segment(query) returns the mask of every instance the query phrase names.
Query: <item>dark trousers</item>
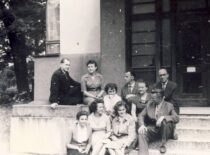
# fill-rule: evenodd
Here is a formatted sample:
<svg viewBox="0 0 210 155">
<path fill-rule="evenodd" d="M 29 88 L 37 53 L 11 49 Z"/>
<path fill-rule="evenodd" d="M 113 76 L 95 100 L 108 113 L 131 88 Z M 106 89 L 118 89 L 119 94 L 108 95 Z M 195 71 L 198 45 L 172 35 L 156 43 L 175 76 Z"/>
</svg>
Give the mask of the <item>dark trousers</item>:
<svg viewBox="0 0 210 155">
<path fill-rule="evenodd" d="M 70 89 L 69 92 L 67 92 L 64 94 L 60 96 L 60 104 L 63 105 L 72 105 L 81 104 L 82 102 L 82 94 L 81 89 L 80 87 L 77 87 Z"/>
<path fill-rule="evenodd" d="M 166 122 L 164 119 L 162 123 L 161 122 L 161 127 L 151 126 L 147 126 L 147 132 L 144 134 L 139 134 L 138 141 L 139 139 L 139 154 L 142 155 L 149 155 L 148 148 L 149 143 L 154 141 L 161 140 L 161 145 L 165 145 L 168 139 L 171 138 L 172 138 L 174 131 L 175 124 L 171 122 Z"/>
<path fill-rule="evenodd" d="M 88 155 L 85 153 L 81 153 L 77 150 L 73 149 L 67 149 L 67 155 Z"/>
</svg>

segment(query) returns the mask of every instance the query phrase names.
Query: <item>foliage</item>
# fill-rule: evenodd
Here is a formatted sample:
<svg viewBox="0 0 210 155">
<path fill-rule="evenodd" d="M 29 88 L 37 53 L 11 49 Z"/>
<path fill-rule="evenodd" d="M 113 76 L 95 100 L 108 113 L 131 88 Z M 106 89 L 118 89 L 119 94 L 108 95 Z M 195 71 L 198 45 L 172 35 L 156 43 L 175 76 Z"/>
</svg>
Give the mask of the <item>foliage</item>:
<svg viewBox="0 0 210 155">
<path fill-rule="evenodd" d="M 30 92 L 32 95 L 30 97 L 26 91 L 18 92 L 16 85 L 17 74 L 13 67 L 9 67 L 7 65 L 14 66 L 14 54 L 13 56 L 7 33 L 0 33 L 0 72 L 1 70 L 0 77 L 0 92 L 0 103 L 7 102 L 5 103 L 17 101 L 16 102 L 27 100 L 31 100 L 30 99 L 33 95 L 33 75 L 34 70 L 33 65 L 33 57 L 41 53 L 45 52 L 45 33 L 46 35 L 45 19 L 46 1 L 48 0 L 3 0 L 6 7 L 15 17 L 15 22 L 10 28 L 11 31 L 15 30 L 18 37 L 24 37 L 24 42 L 22 48 L 24 52 L 24 57 L 21 59 L 26 59 L 27 63 L 28 75 L 28 80 L 31 87 Z M 6 30 L 4 23 L 0 20 L 0 32 L 5 32 Z M 10 80 L 6 79 L 10 75 Z M 4 73 L 6 69 L 9 72 Z"/>
</svg>

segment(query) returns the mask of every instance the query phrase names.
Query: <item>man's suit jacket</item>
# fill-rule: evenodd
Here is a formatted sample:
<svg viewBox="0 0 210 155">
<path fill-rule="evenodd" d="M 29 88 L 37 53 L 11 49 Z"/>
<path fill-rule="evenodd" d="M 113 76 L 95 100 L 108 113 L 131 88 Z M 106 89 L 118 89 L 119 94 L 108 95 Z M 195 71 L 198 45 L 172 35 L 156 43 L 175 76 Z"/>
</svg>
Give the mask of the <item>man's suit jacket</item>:
<svg viewBox="0 0 210 155">
<path fill-rule="evenodd" d="M 55 102 L 59 104 L 70 104 L 71 102 L 75 102 L 74 100 L 74 95 L 75 97 L 77 96 L 77 97 L 81 96 L 79 94 L 81 91 L 81 87 L 80 83 L 76 81 L 71 78 L 68 72 L 65 73 L 65 72 L 60 69 L 57 69 L 53 74 L 51 79 L 50 94 L 49 100 L 51 103 L 55 103 Z M 77 100 L 76 98 L 75 99 Z"/>
<path fill-rule="evenodd" d="M 128 111 L 130 114 L 131 110 L 131 104 L 135 98 L 136 97 L 132 97 L 128 99 L 126 99 L 126 97 L 128 94 L 132 94 L 137 95 L 138 93 L 138 84 L 139 83 L 135 82 L 134 87 L 131 93 L 129 90 L 128 85 L 129 84 L 126 84 L 122 87 L 121 92 L 121 96 L 123 101 L 124 101 L 129 105 L 129 109 Z"/>
<path fill-rule="evenodd" d="M 175 111 L 174 107 L 171 103 L 164 101 L 163 102 L 161 107 L 158 113 L 159 114 L 157 114 L 155 115 L 156 106 L 154 102 L 152 101 L 150 101 L 146 106 L 143 111 L 139 114 L 138 118 L 138 122 L 140 126 L 143 125 L 148 126 L 146 125 L 151 125 L 155 126 L 156 125 L 156 121 L 162 116 L 164 116 L 167 123 L 168 122 L 178 123 L 179 119 L 179 117 L 177 113 Z M 156 118 L 156 115 L 158 116 Z"/>
<path fill-rule="evenodd" d="M 169 102 L 173 104 L 177 113 L 179 114 L 179 106 L 177 102 L 175 97 L 176 95 L 177 88 L 177 84 L 176 83 L 172 81 L 168 81 L 166 86 L 164 90 L 165 101 Z M 161 82 L 157 82 L 159 83 L 156 83 L 154 87 L 160 89 L 162 89 L 162 85 Z"/>
</svg>

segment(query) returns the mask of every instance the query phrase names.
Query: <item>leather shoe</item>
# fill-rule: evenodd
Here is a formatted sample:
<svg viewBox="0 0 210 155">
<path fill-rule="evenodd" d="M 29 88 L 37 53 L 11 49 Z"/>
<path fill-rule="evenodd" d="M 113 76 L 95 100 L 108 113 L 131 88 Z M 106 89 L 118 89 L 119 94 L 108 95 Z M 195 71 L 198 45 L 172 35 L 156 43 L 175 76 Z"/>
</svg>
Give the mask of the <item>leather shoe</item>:
<svg viewBox="0 0 210 155">
<path fill-rule="evenodd" d="M 175 132 L 172 139 L 174 140 L 178 140 L 178 134 L 176 133 Z"/>
<path fill-rule="evenodd" d="M 162 147 L 161 145 L 159 150 L 161 154 L 164 154 L 166 152 L 166 148 L 163 144 Z"/>
</svg>

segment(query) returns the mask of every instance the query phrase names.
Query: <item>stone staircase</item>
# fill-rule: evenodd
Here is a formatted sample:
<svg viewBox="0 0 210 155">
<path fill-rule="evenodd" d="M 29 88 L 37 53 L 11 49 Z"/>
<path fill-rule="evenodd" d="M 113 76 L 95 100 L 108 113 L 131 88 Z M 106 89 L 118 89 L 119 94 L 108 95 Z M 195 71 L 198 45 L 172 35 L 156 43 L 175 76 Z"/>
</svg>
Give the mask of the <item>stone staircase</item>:
<svg viewBox="0 0 210 155">
<path fill-rule="evenodd" d="M 167 146 L 167 151 L 164 155 L 210 155 L 210 108 L 208 107 L 187 107 L 185 108 L 181 108 L 180 115 L 180 121 L 177 125 L 177 127 L 176 131 L 178 134 L 179 139 L 177 140 L 169 140 L 167 143 L 166 148 Z M 159 150 L 159 144 L 160 143 L 156 142 L 150 145 L 150 155 L 160 155 Z M 134 150 L 128 155 L 138 155 L 138 151 Z"/>
</svg>

